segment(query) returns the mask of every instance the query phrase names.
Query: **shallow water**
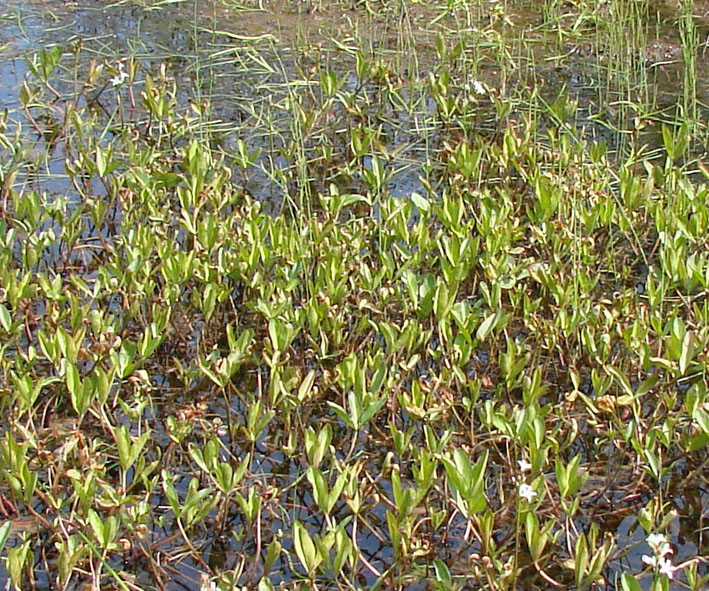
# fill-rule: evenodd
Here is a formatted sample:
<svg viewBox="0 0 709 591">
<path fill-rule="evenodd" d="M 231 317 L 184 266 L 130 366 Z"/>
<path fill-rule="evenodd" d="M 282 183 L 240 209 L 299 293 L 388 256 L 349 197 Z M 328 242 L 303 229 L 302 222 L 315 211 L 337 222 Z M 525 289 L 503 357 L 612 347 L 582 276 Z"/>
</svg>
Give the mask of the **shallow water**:
<svg viewBox="0 0 709 591">
<path fill-rule="evenodd" d="M 272 125 L 282 136 L 253 126 L 259 115 L 289 97 L 289 85 L 321 58 L 337 71 L 352 67 L 332 48 L 348 43 L 349 30 L 365 29 L 373 54 L 398 62 L 400 76 L 411 78 L 411 87 L 404 101 L 417 106 L 407 112 L 390 105 L 379 121 L 395 172 L 387 183 L 391 195 L 403 197 L 422 190 L 420 177 L 431 147 L 420 129 L 433 108 L 421 88 L 429 73 L 425 48 L 430 50 L 437 28 L 432 26 L 408 40 L 394 27 L 357 11 L 334 8 L 311 12 L 304 6 L 266 5 L 266 10 L 231 10 L 200 3 L 196 19 L 194 5 L 188 1 L 153 11 L 128 3 L 75 3 L 8 0 L 0 16 L 0 106 L 12 110 L 16 122 L 29 125 L 19 109 L 18 92 L 29 71 L 24 58 L 41 46 L 60 44 L 67 48 L 80 41 L 87 55 L 110 62 L 130 54 L 155 66 L 165 60 L 178 83 L 178 102 L 186 109 L 189 99 L 209 98 L 215 131 L 226 151 L 236 151 L 236 140 L 250 130 L 246 138 L 249 150 L 262 149 L 258 167 L 244 180 L 245 190 L 268 203 L 282 200 L 283 185 L 274 179 L 273 171 L 285 171 L 292 165 L 279 152 L 290 129 L 288 114 L 276 114 Z M 593 138 L 612 137 L 593 115 L 609 106 L 599 104 L 599 77 L 603 50 L 583 42 L 558 48 L 548 30 L 539 30 L 540 16 L 526 3 L 510 4 L 512 25 L 505 31 L 511 38 L 526 30 L 540 56 L 554 47 L 560 57 L 534 61 L 535 72 L 524 72 L 545 79 L 545 90 L 552 98 L 563 86 L 589 116 L 576 122 Z M 683 74 L 675 26 L 667 22 L 671 7 L 660 5 L 656 37 L 648 36 L 646 59 L 655 109 L 669 112 L 683 99 L 675 91 Z M 614 564 L 609 580 L 622 571 L 642 571 L 643 535 L 633 518 L 623 518 L 614 512 L 634 474 L 626 474 L 603 499 L 603 512 L 593 516 L 603 532 L 615 534 L 620 547 L 638 546 Z M 677 500 L 679 517 L 670 525 L 679 561 L 697 554 L 706 543 L 698 537 L 696 523 L 707 515 L 708 493 L 699 486 L 693 504 Z M 59 142 L 41 174 L 18 176 L 18 186 L 71 197 L 74 190 L 65 173 L 63 147 Z M 263 473 L 277 473 L 286 487 L 300 473 L 302 466 L 269 449 L 257 447 L 256 464 Z M 231 538 L 207 549 L 208 560 L 232 562 L 256 549 L 240 546 Z M 375 567 L 382 568 L 391 557 L 392 548 L 381 546 L 374 535 L 364 531 L 359 544 Z M 179 561 L 168 589 L 198 589 L 197 565 Z M 709 103 L 709 61 L 698 55 L 697 96 L 700 103 Z M 490 103 L 482 106 L 480 129 L 494 134 L 496 122 Z M 412 9 L 411 22 L 426 26 L 436 13 L 422 6 Z M 357 178 L 330 178 L 328 171 L 320 171 L 317 183 L 340 182 L 349 190 L 357 188 Z M 480 64 L 479 79 L 497 85 L 495 62 Z M 188 400 L 174 394 L 166 376 L 163 385 L 166 403 L 188 407 Z M 314 499 L 307 494 L 297 500 L 300 518 L 307 522 Z M 371 510 L 374 526 L 386 528 L 385 505 L 378 505 Z M 697 4 L 700 35 L 707 35 L 706 5 Z M 71 70 L 65 70 L 56 88 L 67 93 L 72 86 Z M 400 54 L 406 43 L 414 43 L 422 55 L 417 59 Z M 170 536 L 170 523 L 151 531 L 156 541 Z M 380 465 L 387 450 L 370 450 L 372 465 Z M 659 144 L 658 131 L 645 131 L 651 149 Z M 214 403 L 209 412 L 225 418 L 228 409 Z M 165 449 L 171 446 L 165 433 L 158 430 L 155 435 Z M 246 451 L 233 442 L 225 441 L 240 458 Z M 508 79 L 510 93 L 525 80 Z M 184 493 L 189 480 L 183 477 L 175 486 Z M 266 527 L 275 532 L 283 524 L 276 519 Z M 204 384 L 196 384 L 190 396 L 198 394 Z M 341 112 L 326 114 L 338 123 Z M 103 188 L 97 183 L 92 192 L 101 196 Z M 184 90 L 199 84 L 196 95 Z M 382 489 L 390 493 L 391 483 L 383 482 Z M 199 340 L 199 326 L 190 340 Z M 372 584 L 375 577 L 368 577 L 362 584 Z M 235 523 L 234 530 L 247 527 L 242 523 Z M 232 408 L 232 413 L 243 413 L 243 408 Z M 72 60 L 64 60 L 63 66 L 68 69 Z M 438 25 L 451 24 L 443 18 Z M 37 142 L 38 153 L 45 144 Z"/>
<path fill-rule="evenodd" d="M 208 99 L 216 137 L 220 138 L 226 151 L 233 150 L 236 139 L 251 131 L 246 137 L 249 149 L 265 152 L 247 180 L 246 190 L 268 203 L 281 199 L 284 188 L 275 183 L 273 173 L 290 165 L 277 154 L 290 130 L 287 114 L 272 122 L 268 130 L 260 130 L 259 120 L 271 107 L 289 99 L 289 84 L 300 79 L 303 71 L 321 64 L 350 73 L 354 61 L 337 49 L 353 46 L 352 38 L 362 39 L 373 55 L 394 63 L 402 78 L 411 80 L 411 94 L 403 97 L 417 112 L 391 107 L 374 123 L 381 125 L 394 172 L 388 186 L 395 196 L 422 190 L 418 178 L 432 146 L 420 140 L 421 117 L 436 107 L 432 104 L 422 109 L 418 93 L 432 69 L 436 35 L 460 24 L 461 17 L 484 20 L 484 15 L 451 12 L 448 16 L 418 3 L 411 6 L 406 27 L 400 30 L 390 24 L 397 14 L 369 15 L 365 11 L 345 6 L 311 10 L 309 4 L 281 2 L 262 4 L 263 9 L 226 8 L 209 2 L 177 2 L 164 9 L 147 9 L 130 2 L 81 2 L 9 0 L 0 16 L 0 105 L 16 112 L 20 85 L 29 72 L 24 59 L 38 48 L 59 44 L 67 51 L 81 42 L 84 61 L 89 58 L 109 64 L 129 55 L 147 64 L 167 63 L 170 75 L 176 77 L 179 103 Z M 588 138 L 616 142 L 615 128 L 641 134 L 651 150 L 661 146 L 659 119 L 671 120 L 684 99 L 677 94 L 683 75 L 681 44 L 671 3 L 656 3 L 649 11 L 653 16 L 644 33 L 644 46 L 638 49 L 647 72 L 641 73 L 648 87 L 647 108 L 627 108 L 626 103 L 633 100 L 626 89 L 608 94 L 603 89 L 612 51 L 595 43 L 593 33 L 559 43 L 553 29 L 574 19 L 573 7 L 559 16 L 559 22 L 546 23 L 535 4 L 521 1 L 507 3 L 508 19 L 499 33 L 510 40 L 511 49 L 531 54 L 532 61 L 501 81 L 497 55 L 486 56 L 477 66 L 477 76 L 495 90 L 513 95 L 533 82 L 541 83 L 542 93 L 551 103 L 562 88 L 579 104 L 576 125 Z M 697 102 L 702 113 L 709 103 L 709 59 L 705 59 L 709 37 L 709 9 L 702 3 L 695 4 L 699 49 L 696 58 Z M 41 187 L 62 192 L 70 189 L 61 183 L 64 156 L 58 147 L 48 171 L 49 180 Z M 73 83 L 69 58 L 65 55 L 58 91 L 70 93 Z M 483 104 L 479 126 L 494 133 L 497 124 L 490 105 Z M 477 46 L 484 57 L 486 43 L 474 26 L 460 38 Z M 106 89 L 95 89 L 100 101 L 112 102 Z M 636 120 L 646 115 L 656 118 L 635 130 Z M 336 111 L 328 115 L 336 125 L 341 114 Z M 13 117 L 23 122 L 21 111 Z"/>
</svg>

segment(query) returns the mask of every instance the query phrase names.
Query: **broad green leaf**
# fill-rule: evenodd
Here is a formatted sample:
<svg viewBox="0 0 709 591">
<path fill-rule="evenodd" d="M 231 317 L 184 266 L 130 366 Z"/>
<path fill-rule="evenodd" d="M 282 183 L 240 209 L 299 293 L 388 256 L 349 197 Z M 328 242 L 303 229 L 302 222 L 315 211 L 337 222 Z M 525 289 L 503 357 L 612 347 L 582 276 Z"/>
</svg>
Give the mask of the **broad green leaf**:
<svg viewBox="0 0 709 591">
<path fill-rule="evenodd" d="M 97 172 L 99 177 L 103 177 L 105 175 L 107 166 L 106 153 L 102 147 L 97 145 L 96 150 L 96 162 Z"/>
<path fill-rule="evenodd" d="M 320 564 L 321 558 L 312 539 L 303 524 L 299 521 L 295 521 L 293 527 L 293 541 L 296 553 L 301 563 L 308 575 L 312 575 Z"/>
<path fill-rule="evenodd" d="M 386 396 L 382 396 L 374 401 L 369 403 L 369 404 L 362 414 L 359 422 L 360 428 L 367 424 L 368 421 L 383 407 L 387 400 Z"/>
<path fill-rule="evenodd" d="M 302 402 L 307 399 L 312 389 L 315 380 L 316 374 L 315 370 L 310 370 L 299 386 L 297 394 L 297 397 L 300 402 Z"/>
<path fill-rule="evenodd" d="M 574 569 L 576 588 L 579 589 L 586 573 L 589 558 L 588 547 L 586 536 L 582 533 L 578 538 L 575 546 L 574 563 Z"/>
<path fill-rule="evenodd" d="M 693 417 L 701 429 L 705 434 L 709 434 L 709 413 L 708 413 L 698 406 L 694 408 Z"/>
<path fill-rule="evenodd" d="M 8 311 L 4 305 L 0 303 L 0 324 L 5 331 L 9 332 L 12 325 L 11 317 Z"/>
<path fill-rule="evenodd" d="M 183 508 L 183 513 L 195 507 L 203 500 L 207 497 L 213 494 L 214 490 L 211 488 L 206 488 L 200 490 L 194 494 L 189 496 L 185 501 Z"/>
<path fill-rule="evenodd" d="M 679 366 L 680 374 L 683 375 L 686 373 L 689 363 L 692 359 L 694 354 L 694 335 L 693 331 L 687 331 L 684 336 L 682 343 L 679 361 Z"/>
<path fill-rule="evenodd" d="M 478 328 L 476 332 L 476 337 L 478 341 L 484 342 L 487 337 L 490 333 L 494 326 L 497 316 L 496 312 L 488 315 Z"/>
<path fill-rule="evenodd" d="M 425 213 L 429 212 L 431 208 L 430 202 L 425 197 L 414 191 L 411 195 L 411 200 L 412 202 L 420 212 Z"/>
<path fill-rule="evenodd" d="M 123 470 L 126 470 L 130 467 L 131 463 L 130 457 L 131 439 L 128 429 L 124 424 L 115 431 L 115 435 L 119 456 L 119 462 Z"/>
<path fill-rule="evenodd" d="M 188 452 L 193 461 L 207 474 L 211 471 L 210 470 L 206 463 L 201 450 L 194 444 L 190 442 Z"/>
<path fill-rule="evenodd" d="M 101 518 L 93 509 L 89 509 L 88 516 L 89 522 L 91 526 L 95 536 L 102 545 L 105 544 L 105 537 L 107 533 L 105 525 Z"/>
<path fill-rule="evenodd" d="M 642 588 L 640 584 L 634 576 L 628 573 L 623 573 L 621 579 L 622 591 L 642 591 Z"/>
<path fill-rule="evenodd" d="M 434 568 L 436 575 L 436 580 L 442 583 L 447 587 L 451 585 L 452 581 L 451 577 L 450 572 L 447 566 L 442 560 L 437 558 L 433 562 Z"/>
<path fill-rule="evenodd" d="M 266 553 L 266 557 L 264 561 L 264 571 L 267 575 L 270 571 L 281 552 L 282 548 L 281 543 L 275 539 L 268 545 Z"/>
</svg>

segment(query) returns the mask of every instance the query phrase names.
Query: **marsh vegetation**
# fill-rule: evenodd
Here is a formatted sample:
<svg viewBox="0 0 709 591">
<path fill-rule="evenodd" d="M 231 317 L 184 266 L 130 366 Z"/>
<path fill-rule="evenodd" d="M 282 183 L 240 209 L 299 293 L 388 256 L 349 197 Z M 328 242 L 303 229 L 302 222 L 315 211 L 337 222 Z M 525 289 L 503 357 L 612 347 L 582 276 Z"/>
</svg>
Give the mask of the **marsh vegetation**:
<svg viewBox="0 0 709 591">
<path fill-rule="evenodd" d="M 0 10 L 0 407 L 0 549 L 7 588 L 44 590 L 429 589 L 438 591 L 547 589 L 706 590 L 709 415 L 709 168 L 704 163 L 707 149 L 709 6 L 703 2 L 511 0 L 209 1 L 78 3 L 8 0 Z"/>
</svg>

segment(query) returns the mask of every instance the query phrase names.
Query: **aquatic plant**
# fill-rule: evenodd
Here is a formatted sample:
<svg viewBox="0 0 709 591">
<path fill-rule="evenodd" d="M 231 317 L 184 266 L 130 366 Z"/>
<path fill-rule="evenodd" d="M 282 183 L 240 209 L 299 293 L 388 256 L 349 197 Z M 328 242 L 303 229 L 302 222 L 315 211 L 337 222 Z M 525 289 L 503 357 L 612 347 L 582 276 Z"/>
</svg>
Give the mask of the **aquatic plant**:
<svg viewBox="0 0 709 591">
<path fill-rule="evenodd" d="M 682 110 L 659 111 L 639 54 L 654 19 L 645 3 L 610 2 L 605 16 L 594 3 L 544 3 L 541 26 L 515 28 L 525 13 L 504 2 L 358 4 L 348 37 L 324 31 L 316 44 L 302 28 L 287 41 L 306 50 L 295 55 L 274 36 L 230 32 L 217 3 L 206 16 L 193 7 L 190 55 L 152 57 L 138 48 L 116 55 L 87 42 L 56 45 L 30 56 L 18 101 L 0 120 L 2 207 L 0 244 L 0 403 L 8 421 L 0 437 L 0 546 L 9 587 L 69 589 L 78 584 L 126 589 L 418 588 L 451 589 L 575 588 L 668 589 L 671 580 L 699 590 L 707 582 L 702 500 L 709 429 L 707 400 L 709 191 L 697 151 L 703 136 L 695 74 L 683 73 Z M 570 59 L 564 44 L 593 44 L 596 104 L 570 84 L 549 86 L 539 48 L 556 51 L 554 64 Z M 684 66 L 699 68 L 692 7 L 683 3 L 675 16 L 684 36 Z M 176 6 L 148 5 L 141 14 L 182 15 Z M 606 40 L 622 40 L 609 57 L 601 52 Z M 406 25 L 393 36 L 387 27 L 395 16 Z M 343 7 L 311 6 L 320 15 Z M 240 10 L 273 10 L 244 4 Z"/>
</svg>

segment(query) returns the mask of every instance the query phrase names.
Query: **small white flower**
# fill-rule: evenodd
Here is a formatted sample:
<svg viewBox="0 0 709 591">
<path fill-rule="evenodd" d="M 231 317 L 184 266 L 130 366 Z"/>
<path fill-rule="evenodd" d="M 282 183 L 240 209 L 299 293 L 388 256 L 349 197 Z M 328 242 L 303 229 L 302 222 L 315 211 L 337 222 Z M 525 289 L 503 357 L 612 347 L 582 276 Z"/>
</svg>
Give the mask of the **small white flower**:
<svg viewBox="0 0 709 591">
<path fill-rule="evenodd" d="M 531 486 L 525 483 L 521 483 L 519 487 L 518 493 L 520 497 L 524 498 L 530 503 L 532 502 L 533 498 L 537 496 L 537 493 L 533 490 Z"/>
<path fill-rule="evenodd" d="M 650 534 L 646 540 L 648 544 L 653 550 L 653 556 L 642 555 L 642 562 L 650 566 L 654 569 L 658 569 L 659 573 L 666 576 L 670 579 L 673 579 L 675 571 L 678 570 L 666 556 L 673 553 L 673 551 L 666 536 L 659 534 Z"/>
<path fill-rule="evenodd" d="M 642 562 L 654 568 L 658 566 L 659 562 L 660 559 L 659 559 L 655 556 L 642 555 Z"/>
<path fill-rule="evenodd" d="M 647 536 L 646 540 L 648 544 L 653 549 L 663 544 L 667 544 L 668 542 L 667 538 L 662 534 L 653 533 Z"/>
<path fill-rule="evenodd" d="M 219 588 L 216 581 L 210 581 L 209 576 L 202 572 L 201 576 L 200 591 L 218 591 Z"/>
<path fill-rule="evenodd" d="M 531 471 L 532 467 L 531 463 L 530 463 L 524 459 L 518 461 L 519 470 L 522 472 L 526 472 Z"/>
<path fill-rule="evenodd" d="M 650 534 L 646 540 L 648 544 L 652 549 L 656 556 L 663 557 L 669 554 L 673 554 L 673 551 L 666 536 L 659 534 Z"/>
<path fill-rule="evenodd" d="M 122 85 L 129 76 L 129 74 L 124 70 L 119 70 L 117 75 L 111 79 L 111 83 L 113 87 Z"/>
<path fill-rule="evenodd" d="M 674 573 L 677 569 L 670 560 L 664 558 L 660 558 L 658 562 L 659 566 L 659 570 L 660 574 L 666 575 L 669 579 L 673 579 Z"/>
<path fill-rule="evenodd" d="M 479 95 L 483 95 L 486 94 L 486 90 L 482 83 L 478 80 L 474 80 L 473 83 L 473 89 L 475 93 Z"/>
<path fill-rule="evenodd" d="M 217 417 L 212 421 L 212 426 L 217 435 L 223 437 L 228 434 L 228 430 L 227 426 L 223 425 L 221 419 Z"/>
</svg>

